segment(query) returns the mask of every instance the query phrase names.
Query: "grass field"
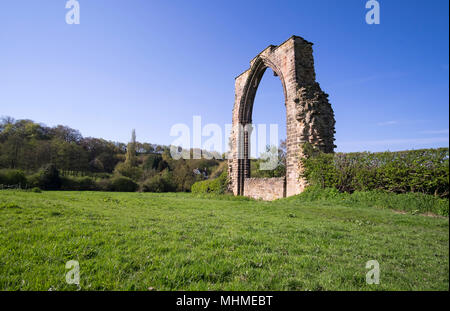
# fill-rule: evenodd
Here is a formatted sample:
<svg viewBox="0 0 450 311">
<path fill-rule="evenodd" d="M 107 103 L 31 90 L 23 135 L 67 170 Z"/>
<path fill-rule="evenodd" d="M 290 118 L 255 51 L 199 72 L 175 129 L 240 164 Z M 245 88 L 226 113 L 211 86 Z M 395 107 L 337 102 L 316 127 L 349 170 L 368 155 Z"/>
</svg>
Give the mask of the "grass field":
<svg viewBox="0 0 450 311">
<path fill-rule="evenodd" d="M 221 197 L 202 198 L 183 193 L 171 194 L 86 192 L 31 192 L 7 190 L 0 192 L 0 290 L 77 290 L 77 286 L 65 283 L 65 263 L 70 260 L 80 261 L 80 290 L 220 290 L 449 290 L 449 218 L 406 214 L 390 210 L 371 207 L 354 207 L 324 202 L 304 202 L 296 197 L 272 202 L 263 202 L 225 196 Z M 366 285 L 367 260 L 378 260 L 381 270 L 380 285 Z"/>
</svg>

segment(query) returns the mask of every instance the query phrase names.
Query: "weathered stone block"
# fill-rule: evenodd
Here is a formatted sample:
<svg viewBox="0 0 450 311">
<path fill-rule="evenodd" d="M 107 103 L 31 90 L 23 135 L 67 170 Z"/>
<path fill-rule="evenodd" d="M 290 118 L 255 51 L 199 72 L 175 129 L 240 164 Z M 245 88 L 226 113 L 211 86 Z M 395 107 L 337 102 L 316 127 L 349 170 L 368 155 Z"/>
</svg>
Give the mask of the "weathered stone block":
<svg viewBox="0 0 450 311">
<path fill-rule="evenodd" d="M 281 177 L 282 178 L 245 178 L 244 187 L 244 195 L 255 199 L 272 200 L 283 198 L 285 195 L 285 178 Z"/>
</svg>

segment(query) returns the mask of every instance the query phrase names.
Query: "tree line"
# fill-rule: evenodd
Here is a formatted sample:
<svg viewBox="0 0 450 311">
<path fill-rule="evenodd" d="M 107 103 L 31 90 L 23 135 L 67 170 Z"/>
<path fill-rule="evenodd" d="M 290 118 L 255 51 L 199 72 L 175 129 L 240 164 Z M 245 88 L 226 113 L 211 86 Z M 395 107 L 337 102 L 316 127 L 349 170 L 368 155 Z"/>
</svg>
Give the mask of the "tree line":
<svg viewBox="0 0 450 311">
<path fill-rule="evenodd" d="M 34 172 L 46 164 L 51 163 L 55 164 L 64 174 L 81 175 L 92 173 L 112 173 L 117 163 L 124 160 L 128 145 L 124 143 L 108 141 L 103 139 L 90 137 L 83 137 L 79 131 L 66 126 L 59 125 L 54 127 L 49 127 L 31 120 L 15 120 L 10 117 L 5 117 L 0 120 L 0 168 L 21 169 L 27 172 Z M 136 142 L 136 152 L 140 154 L 162 153 L 165 147 L 160 145 Z"/>
<path fill-rule="evenodd" d="M 5 117 L 0 120 L 0 184 L 4 185 L 13 184 L 18 184 L 45 189 L 84 190 L 91 190 L 134 191 L 138 189 L 145 191 L 189 191 L 193 183 L 207 178 L 219 164 L 220 160 L 175 160 L 171 158 L 168 146 L 136 141 L 136 132 L 133 129 L 131 140 L 128 144 L 91 137 L 83 137 L 78 130 L 62 125 L 51 127 L 29 120 L 15 120 L 10 117 Z"/>
</svg>

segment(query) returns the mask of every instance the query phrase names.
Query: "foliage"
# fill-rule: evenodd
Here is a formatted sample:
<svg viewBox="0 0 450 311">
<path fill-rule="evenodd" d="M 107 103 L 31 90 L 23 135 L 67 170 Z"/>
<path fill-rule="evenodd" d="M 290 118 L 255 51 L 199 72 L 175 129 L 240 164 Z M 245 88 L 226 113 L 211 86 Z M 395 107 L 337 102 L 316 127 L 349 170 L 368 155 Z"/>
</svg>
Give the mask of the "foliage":
<svg viewBox="0 0 450 311">
<path fill-rule="evenodd" d="M 54 163 L 63 175 L 74 175 L 92 173 L 112 173 L 118 162 L 125 161 L 126 145 L 122 143 L 107 141 L 103 139 L 88 137 L 83 137 L 79 131 L 66 126 L 59 125 L 54 127 L 50 127 L 28 120 L 15 120 L 9 117 L 0 119 L 0 168 L 21 169 L 27 172 L 35 173 L 43 166 L 50 163 Z M 138 142 L 134 140 L 135 150 L 142 154 L 147 154 L 155 151 L 160 152 L 164 146 Z M 129 161 L 134 163 L 134 157 Z M 132 146 L 129 151 L 133 150 Z"/>
<path fill-rule="evenodd" d="M 158 154 L 151 154 L 146 157 L 146 158 L 143 165 L 143 169 L 148 170 L 156 170 L 160 171 L 164 170 L 167 166 L 167 163 L 162 160 L 162 156 Z"/>
<path fill-rule="evenodd" d="M 26 186 L 27 182 L 26 176 L 22 170 L 7 169 L 4 169 L 0 170 L 0 185 L 10 186 L 15 185 L 21 185 L 22 187 Z"/>
<path fill-rule="evenodd" d="M 218 178 L 218 177 L 224 173 L 224 171 L 228 171 L 228 165 L 227 161 L 222 161 L 224 162 L 219 163 L 219 165 L 211 172 L 210 177 L 212 179 Z"/>
<path fill-rule="evenodd" d="M 285 140 L 281 140 L 278 148 L 275 146 L 266 146 L 266 151 L 260 155 L 259 159 L 251 159 L 251 176 L 257 178 L 263 178 L 284 177 L 286 174 L 286 152 L 287 152 Z M 273 169 L 269 169 L 273 167 Z"/>
<path fill-rule="evenodd" d="M 13 202 L 0 202 L 0 209 L 5 208 L 19 208 L 21 207 L 17 204 Z"/>
<path fill-rule="evenodd" d="M 171 174 L 167 169 L 163 173 L 155 175 L 156 176 L 151 177 L 143 183 L 142 190 L 145 192 L 171 192 L 176 191 L 176 185 L 173 181 Z"/>
<path fill-rule="evenodd" d="M 210 193 L 218 194 L 222 194 L 226 192 L 228 183 L 228 177 L 227 170 L 224 170 L 220 176 L 218 178 L 201 181 L 197 182 L 192 185 L 191 192 L 195 194 Z"/>
<path fill-rule="evenodd" d="M 32 186 L 37 187 L 41 189 L 48 190 L 58 190 L 61 186 L 61 182 L 60 173 L 56 166 L 52 163 L 46 165 L 36 174 L 30 177 L 29 180 Z"/>
<path fill-rule="evenodd" d="M 306 157 L 301 160 L 304 170 L 303 175 L 311 185 L 318 185 L 322 187 L 334 187 L 343 192 L 382 190 L 397 193 L 417 192 L 445 197 L 449 196 L 449 148 L 412 150 L 397 152 L 387 152 L 373 153 L 367 152 L 326 154 L 314 149 L 310 144 L 305 144 L 302 149 Z"/>
<path fill-rule="evenodd" d="M 125 192 L 132 192 L 137 191 L 139 187 L 137 183 L 135 182 L 130 178 L 123 176 L 117 176 L 112 178 L 109 182 L 109 184 L 108 188 L 110 191 Z"/>
<path fill-rule="evenodd" d="M 88 176 L 80 177 L 63 176 L 62 178 L 61 176 L 61 189 L 64 190 L 79 190 L 77 191 L 85 190 L 89 191 L 90 190 L 98 190 L 94 179 L 93 178 Z"/>
<path fill-rule="evenodd" d="M 0 192 L 0 204 L 11 203 L 21 208 L 0 208 L 0 290 L 79 290 L 76 284 L 66 284 L 64 263 L 70 260 L 79 260 L 81 269 L 80 290 L 104 291 L 111 290 L 148 290 L 149 286 L 159 291 L 188 290 L 251 290 L 255 291 L 276 290 L 337 290 L 341 291 L 432 290 L 449 291 L 449 218 L 402 214 L 392 210 L 353 206 L 323 201 L 308 201 L 292 198 L 268 202 L 224 195 L 195 195 L 187 193 L 123 193 L 50 191 L 39 194 L 24 191 L 4 190 Z M 381 263 L 380 285 L 367 285 L 365 263 L 373 258 Z"/>
<path fill-rule="evenodd" d="M 176 160 L 172 158 L 168 149 L 166 149 L 162 154 L 162 160 L 159 162 L 158 167 L 162 164 L 166 164 L 161 167 L 167 166 L 167 168 L 171 173 L 172 180 L 175 185 L 175 191 L 180 192 L 186 192 L 190 191 L 193 184 L 208 177 L 222 162 L 214 159 L 180 159 Z"/>
<path fill-rule="evenodd" d="M 114 171 L 114 173 L 127 177 L 136 181 L 138 181 L 141 177 L 143 173 L 143 172 L 142 168 L 134 166 L 132 166 L 126 162 L 119 162 L 116 167 Z"/>
<path fill-rule="evenodd" d="M 134 128 L 132 131 L 132 137 L 130 142 L 127 146 L 127 151 L 126 155 L 125 164 L 127 167 L 136 167 L 138 163 L 137 164 L 136 151 L 136 147 L 137 149 L 136 142 L 136 133 Z"/>
<path fill-rule="evenodd" d="M 449 217 L 449 200 L 437 197 L 437 196 L 419 193 L 411 193 L 397 194 L 390 192 L 380 190 L 364 191 L 356 191 L 352 193 L 340 192 L 335 188 L 322 188 L 319 186 L 309 186 L 299 195 L 286 200 L 293 200 L 305 202 L 326 202 L 326 204 L 338 204 L 343 206 L 360 207 L 373 207 L 391 209 L 413 213 L 420 213 L 424 214 L 429 213 Z"/>
<path fill-rule="evenodd" d="M 96 183 L 96 186 L 97 190 L 102 191 L 112 191 L 111 183 L 111 179 L 109 178 L 100 178 L 102 179 L 97 179 L 95 185 Z"/>
<path fill-rule="evenodd" d="M 136 134 L 133 129 L 131 140 L 128 146 L 124 144 L 91 137 L 83 137 L 77 130 L 64 126 L 49 127 L 29 120 L 16 120 L 7 117 L 0 120 L 0 169 L 7 169 L 22 170 L 26 175 L 28 187 L 40 187 L 44 189 L 58 189 L 57 184 L 48 186 L 43 178 L 40 168 L 50 164 L 54 165 L 62 177 L 63 188 L 67 190 L 94 189 L 109 191 L 111 187 L 112 181 L 106 179 L 112 176 L 124 176 L 130 178 L 137 184 L 147 183 L 159 191 L 174 191 L 185 192 L 190 191 L 192 184 L 207 177 L 223 162 L 213 159 L 200 159 L 176 160 L 172 159 L 168 147 L 136 141 Z M 93 186 L 90 179 L 81 179 L 87 175 L 95 179 L 101 178 Z M 171 178 L 170 182 L 162 177 L 163 171 L 167 171 Z M 0 179 L 0 185 L 6 177 L 2 175 Z M 194 173 L 200 170 L 202 174 Z"/>
</svg>

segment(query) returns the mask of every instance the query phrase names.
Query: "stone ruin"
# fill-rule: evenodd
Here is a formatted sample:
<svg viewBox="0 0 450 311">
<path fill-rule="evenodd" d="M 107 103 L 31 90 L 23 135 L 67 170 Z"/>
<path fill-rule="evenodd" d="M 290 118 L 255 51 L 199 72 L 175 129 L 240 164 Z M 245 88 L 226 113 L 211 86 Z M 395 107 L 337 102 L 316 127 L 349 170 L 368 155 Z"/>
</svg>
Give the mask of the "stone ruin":
<svg viewBox="0 0 450 311">
<path fill-rule="evenodd" d="M 230 179 L 230 187 L 234 195 L 242 195 L 267 200 L 271 200 L 301 193 L 306 185 L 306 181 L 301 178 L 301 145 L 307 142 L 324 152 L 331 153 L 335 147 L 334 143 L 335 125 L 334 112 L 328 100 L 328 94 L 322 91 L 315 75 L 312 43 L 298 36 L 293 36 L 278 46 L 270 45 L 250 61 L 250 68 L 235 78 L 235 100 L 232 117 L 232 129 L 230 139 L 231 147 L 228 166 Z M 287 134 L 286 174 L 285 178 L 250 178 L 250 141 L 253 104 L 257 89 L 263 75 L 267 68 L 271 68 L 276 76 L 280 78 L 284 92 L 286 110 Z"/>
</svg>

